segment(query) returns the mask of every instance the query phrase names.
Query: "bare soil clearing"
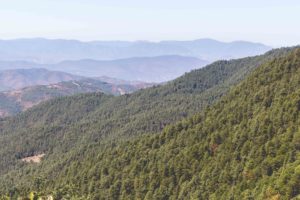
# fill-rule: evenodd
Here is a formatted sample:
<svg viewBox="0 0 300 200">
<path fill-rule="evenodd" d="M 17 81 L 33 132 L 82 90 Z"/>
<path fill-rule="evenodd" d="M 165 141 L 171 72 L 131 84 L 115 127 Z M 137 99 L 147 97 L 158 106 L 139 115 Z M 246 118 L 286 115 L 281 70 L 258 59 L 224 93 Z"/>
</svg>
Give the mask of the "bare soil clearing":
<svg viewBox="0 0 300 200">
<path fill-rule="evenodd" d="M 33 156 L 22 158 L 22 159 L 23 162 L 32 163 L 30 162 L 35 163 L 40 163 L 42 159 L 45 155 L 46 154 L 41 154 Z"/>
</svg>

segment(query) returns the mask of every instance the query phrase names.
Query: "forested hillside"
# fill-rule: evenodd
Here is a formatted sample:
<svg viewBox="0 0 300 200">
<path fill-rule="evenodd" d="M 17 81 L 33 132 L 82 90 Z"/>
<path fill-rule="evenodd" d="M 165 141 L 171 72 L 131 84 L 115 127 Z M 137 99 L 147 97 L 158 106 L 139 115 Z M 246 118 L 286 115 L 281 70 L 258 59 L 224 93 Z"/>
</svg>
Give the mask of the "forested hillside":
<svg viewBox="0 0 300 200">
<path fill-rule="evenodd" d="M 232 90 L 215 105 L 207 109 L 203 112 L 167 128 L 161 134 L 145 137 L 116 146 L 107 147 L 106 152 L 96 153 L 94 145 L 84 153 L 92 156 L 82 157 L 81 161 L 73 164 L 71 168 L 62 172 L 68 174 L 69 180 L 63 183 L 57 184 L 58 188 L 68 185 L 67 189 L 74 188 L 74 194 L 93 194 L 92 198 L 139 199 L 286 199 L 299 198 L 300 192 L 300 132 L 298 126 L 300 122 L 299 113 L 300 91 L 299 87 L 300 75 L 300 50 L 298 49 L 285 58 L 276 59 L 261 66 L 248 78 Z M 88 186 L 84 187 L 84 179 L 93 180 Z M 65 178 L 57 180 L 65 181 Z M 76 193 L 78 187 L 80 192 Z M 60 173 L 55 176 L 60 177 Z"/>
<path fill-rule="evenodd" d="M 0 145 L 5 144 L 0 153 L 1 158 L 0 165 L 0 193 L 13 196 L 24 195 L 34 190 L 43 195 L 50 194 L 59 199 L 62 196 L 74 196 L 93 199 L 100 198 L 135 198 L 162 199 L 169 198 L 178 199 L 186 197 L 195 198 L 218 198 L 228 199 L 231 195 L 236 199 L 245 195 L 256 197 L 266 195 L 264 189 L 259 187 L 255 189 L 256 181 L 261 184 L 265 181 L 269 184 L 279 168 L 283 166 L 282 158 L 287 165 L 292 164 L 282 150 L 274 149 L 273 139 L 281 136 L 273 123 L 273 117 L 278 117 L 277 109 L 286 115 L 287 129 L 298 121 L 291 121 L 290 116 L 297 117 L 293 109 L 289 110 L 289 98 L 297 97 L 296 89 L 298 84 L 299 50 L 293 52 L 288 58 L 283 58 L 291 49 L 282 49 L 269 52 L 262 56 L 229 61 L 220 61 L 199 70 L 194 71 L 163 86 L 159 86 L 119 97 L 112 97 L 100 94 L 81 95 L 49 101 L 13 118 L 7 118 L 0 123 Z M 260 67 L 245 81 L 229 93 L 222 101 L 206 111 L 173 126 L 168 125 L 202 110 L 228 92 L 229 87 L 238 83 L 248 74 L 263 63 L 267 63 Z M 264 141 L 261 145 L 270 142 L 270 146 L 266 146 L 262 155 L 266 156 L 271 155 L 266 167 L 272 166 L 272 174 L 265 174 L 263 170 L 255 169 L 256 165 L 264 163 L 252 149 L 256 150 L 263 147 L 256 141 Z M 26 164 L 18 159 L 41 153 L 47 154 L 39 165 Z M 270 195 L 274 196 L 279 194 L 284 197 L 291 197 L 297 194 L 292 191 L 288 192 L 283 188 L 281 194 L 277 188 L 270 185 Z M 273 124 L 270 134 L 266 136 L 261 128 L 265 128 L 265 116 L 269 116 L 268 124 Z M 291 145 L 286 147 L 290 151 L 296 143 L 290 135 L 287 140 Z M 273 168 L 273 156 L 276 162 L 280 163 Z M 157 133 L 164 128 L 163 134 L 145 135 Z M 270 154 L 268 147 L 274 150 L 274 154 Z M 280 133 L 284 134 L 287 131 L 283 127 Z M 276 61 L 269 62 L 275 57 L 279 57 Z M 255 178 L 248 179 L 248 169 L 250 176 Z M 276 108 L 283 103 L 282 109 Z M 298 159 L 295 151 L 294 160 Z M 282 91 L 286 95 L 279 95 Z M 135 140 L 126 142 L 130 138 Z M 232 159 L 233 154 L 237 159 Z M 285 85 L 286 80 L 289 84 Z"/>
<path fill-rule="evenodd" d="M 96 146 L 91 146 L 86 150 L 85 155 L 80 162 L 72 163 L 72 167 L 64 170 L 55 177 L 61 177 L 66 173 L 69 179 L 64 177 L 54 181 L 58 188 L 73 188 L 74 194 L 90 194 L 92 198 L 132 199 L 136 198 L 147 199 L 289 199 L 299 197 L 300 193 L 300 133 L 299 129 L 300 93 L 300 49 L 297 49 L 285 58 L 276 59 L 261 66 L 249 77 L 231 91 L 215 105 L 207 109 L 203 112 L 164 129 L 162 134 L 140 138 L 134 141 L 115 146 L 108 147 L 103 153 L 95 151 Z M 91 180 L 87 187 L 84 183 L 85 179 Z M 43 188 L 52 188 L 47 185 Z M 76 193 L 77 189 L 81 192 Z"/>
</svg>

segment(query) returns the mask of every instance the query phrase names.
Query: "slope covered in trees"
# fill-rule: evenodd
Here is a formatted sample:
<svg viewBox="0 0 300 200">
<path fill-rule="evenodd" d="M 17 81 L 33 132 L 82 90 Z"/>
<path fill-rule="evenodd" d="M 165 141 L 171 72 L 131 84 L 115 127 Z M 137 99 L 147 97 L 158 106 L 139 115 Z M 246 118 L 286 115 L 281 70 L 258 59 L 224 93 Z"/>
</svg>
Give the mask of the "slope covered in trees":
<svg viewBox="0 0 300 200">
<path fill-rule="evenodd" d="M 260 123 L 260 101 L 249 104 L 254 90 L 260 93 L 263 87 L 257 84 L 257 88 L 250 88 L 251 79 L 266 77 L 266 85 L 270 86 L 270 95 L 281 90 L 285 90 L 280 74 L 292 79 L 295 75 L 278 70 L 276 81 L 269 77 L 268 70 L 272 73 L 274 68 L 279 66 L 286 68 L 283 60 L 276 60 L 261 67 L 246 81 L 232 92 L 218 104 L 205 112 L 177 125 L 165 128 L 162 134 L 146 137 L 144 133 L 157 133 L 166 125 L 190 115 L 201 110 L 227 92 L 229 87 L 237 83 L 252 70 L 261 64 L 275 57 L 282 57 L 289 50 L 285 49 L 271 52 L 263 56 L 229 61 L 217 62 L 203 69 L 194 71 L 166 85 L 143 90 L 130 95 L 126 95 L 119 97 L 111 97 L 99 94 L 77 96 L 53 100 L 28 111 L 16 117 L 3 120 L 0 125 L 1 130 L 0 143 L 5 145 L 1 150 L 1 157 L 0 168 L 1 172 L 0 183 L 1 193 L 20 194 L 34 190 L 47 194 L 52 194 L 58 197 L 62 195 L 81 196 L 88 198 L 104 197 L 129 198 L 145 197 L 163 199 L 165 195 L 170 198 L 182 198 L 188 195 L 207 197 L 212 194 L 218 197 L 225 192 L 229 195 L 227 187 L 232 186 L 232 195 L 238 195 L 238 189 L 249 188 L 250 195 L 254 190 L 247 185 L 240 185 L 240 174 L 233 174 L 235 163 L 231 163 L 231 157 L 234 149 L 238 154 L 237 161 L 241 162 L 235 172 L 241 172 L 247 159 L 248 154 L 251 149 L 255 149 L 256 140 L 246 146 L 243 152 L 244 143 L 250 140 L 252 132 L 244 132 L 240 134 L 241 128 L 247 128 L 253 122 L 244 116 L 252 115 Z M 26 165 L 17 159 L 38 153 L 47 153 L 40 165 Z M 232 182 L 224 183 L 222 178 L 216 182 L 223 168 L 231 172 L 225 176 Z M 118 140 L 144 134 L 134 142 L 123 142 Z M 228 142 L 238 140 L 244 133 L 239 147 L 230 146 Z M 260 173 L 255 180 L 259 182 L 264 174 Z M 288 58 L 291 62 L 291 66 L 295 66 L 293 58 Z M 279 90 L 271 88 L 273 82 Z M 297 50 L 292 57 L 298 58 Z M 258 99 L 265 97 L 263 92 Z M 259 139 L 272 139 L 268 136 Z M 260 73 L 263 68 L 266 72 Z M 276 137 L 278 132 L 273 132 Z M 286 113 L 286 107 L 282 112 Z M 229 163 L 227 167 L 224 163 Z"/>
</svg>

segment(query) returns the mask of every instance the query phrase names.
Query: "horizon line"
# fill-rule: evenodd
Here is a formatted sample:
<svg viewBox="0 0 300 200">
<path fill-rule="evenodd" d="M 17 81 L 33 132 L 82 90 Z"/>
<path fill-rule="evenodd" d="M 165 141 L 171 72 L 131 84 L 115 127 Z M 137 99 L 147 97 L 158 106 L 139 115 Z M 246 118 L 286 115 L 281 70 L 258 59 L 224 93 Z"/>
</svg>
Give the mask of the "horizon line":
<svg viewBox="0 0 300 200">
<path fill-rule="evenodd" d="M 104 40 L 99 39 L 95 40 L 87 40 L 76 38 L 64 38 L 56 37 L 58 38 L 44 37 L 17 37 L 19 38 L 14 38 L 4 39 L 0 38 L 0 41 L 5 41 L 24 40 L 39 40 L 37 39 L 44 40 L 56 40 L 75 41 L 84 43 L 103 42 L 129 42 L 136 43 L 140 42 L 149 43 L 153 43 L 172 42 L 187 42 L 187 41 L 191 42 L 203 40 L 212 41 L 223 43 L 229 43 L 240 42 L 244 42 L 258 44 L 274 48 L 276 47 L 274 45 L 270 45 L 266 43 L 258 41 L 247 40 L 243 39 L 231 40 L 228 41 L 211 38 L 207 37 L 192 39 L 171 39 L 153 40 L 149 39 L 135 40 L 125 40 L 120 39 Z"/>
</svg>

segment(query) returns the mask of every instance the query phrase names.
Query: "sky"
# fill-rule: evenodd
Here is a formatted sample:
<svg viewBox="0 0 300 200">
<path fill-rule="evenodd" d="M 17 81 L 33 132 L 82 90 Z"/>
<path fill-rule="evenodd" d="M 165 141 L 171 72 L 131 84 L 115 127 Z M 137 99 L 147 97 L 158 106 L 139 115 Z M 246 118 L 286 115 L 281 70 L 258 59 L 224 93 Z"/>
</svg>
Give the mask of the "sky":
<svg viewBox="0 0 300 200">
<path fill-rule="evenodd" d="M 0 0 L 0 39 L 30 38 L 41 37 L 47 38 L 76 39 L 84 41 L 99 40 L 147 40 L 151 41 L 172 40 L 191 40 L 203 38 L 210 38 L 225 41 L 244 40 L 263 43 L 274 47 L 300 45 L 300 0 L 294 0 L 189 0 Z"/>
</svg>

